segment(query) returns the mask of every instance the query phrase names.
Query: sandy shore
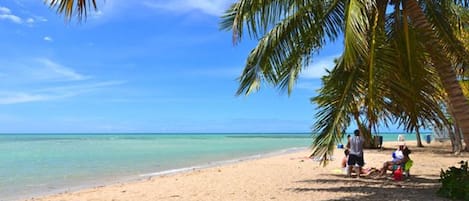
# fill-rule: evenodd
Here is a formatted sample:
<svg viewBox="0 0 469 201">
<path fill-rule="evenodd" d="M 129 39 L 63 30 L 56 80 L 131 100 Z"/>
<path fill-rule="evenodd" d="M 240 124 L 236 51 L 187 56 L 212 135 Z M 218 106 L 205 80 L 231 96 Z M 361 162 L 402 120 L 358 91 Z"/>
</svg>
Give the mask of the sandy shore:
<svg viewBox="0 0 469 201">
<path fill-rule="evenodd" d="M 310 152 L 307 150 L 295 153 L 248 161 L 227 165 L 171 175 L 158 176 L 139 181 L 110 185 L 38 198 L 33 198 L 28 200 L 79 201 L 124 201 L 189 200 L 211 201 L 226 200 L 332 200 L 435 200 L 447 200 L 436 196 L 435 192 L 439 186 L 438 182 L 440 169 L 456 165 L 460 160 L 469 160 L 469 154 L 465 153 L 460 156 L 454 156 L 450 151 L 449 143 L 443 143 L 435 142 L 423 148 L 417 148 L 414 142 L 407 142 L 412 152 L 411 157 L 414 161 L 414 165 L 411 170 L 411 177 L 405 181 L 397 182 L 389 178 L 380 178 L 370 177 L 358 179 L 354 178 L 345 178 L 340 171 L 340 160 L 343 156 L 343 149 L 335 150 L 334 160 L 326 167 L 319 166 L 319 162 L 306 158 Z M 396 148 L 396 143 L 385 143 L 383 150 L 365 150 L 366 167 L 380 167 L 385 160 L 390 160 L 392 151 Z"/>
</svg>

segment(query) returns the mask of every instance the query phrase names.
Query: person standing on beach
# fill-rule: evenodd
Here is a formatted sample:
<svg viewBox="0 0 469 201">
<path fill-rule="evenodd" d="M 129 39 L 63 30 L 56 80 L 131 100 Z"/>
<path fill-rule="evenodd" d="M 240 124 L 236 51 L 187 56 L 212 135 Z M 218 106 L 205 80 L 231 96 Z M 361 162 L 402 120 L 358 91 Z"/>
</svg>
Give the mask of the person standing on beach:
<svg viewBox="0 0 469 201">
<path fill-rule="evenodd" d="M 348 161 L 347 160 L 348 167 L 347 176 L 349 177 L 351 176 L 352 168 L 358 165 L 357 178 L 361 177 L 360 176 L 361 170 L 364 165 L 363 150 L 364 139 L 360 136 L 360 132 L 358 129 L 354 131 L 354 136 L 350 138 L 350 147 Z"/>
</svg>

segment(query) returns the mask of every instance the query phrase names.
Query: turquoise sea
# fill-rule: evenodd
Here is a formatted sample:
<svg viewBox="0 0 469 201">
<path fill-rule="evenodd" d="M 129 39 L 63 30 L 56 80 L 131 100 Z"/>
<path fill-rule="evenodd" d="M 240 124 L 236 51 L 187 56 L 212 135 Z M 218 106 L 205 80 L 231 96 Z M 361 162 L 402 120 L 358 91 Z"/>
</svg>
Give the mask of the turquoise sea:
<svg viewBox="0 0 469 201">
<path fill-rule="evenodd" d="M 0 201 L 12 200 L 34 196 L 55 193 L 116 182 L 133 180 L 150 176 L 194 169 L 266 156 L 305 149 L 311 144 L 311 134 L 280 133 L 246 134 L 238 134 L 231 134 L 0 134 Z M 398 134 L 384 134 L 384 141 L 395 141 Z M 406 135 L 406 140 L 415 140 L 415 135 Z"/>
</svg>

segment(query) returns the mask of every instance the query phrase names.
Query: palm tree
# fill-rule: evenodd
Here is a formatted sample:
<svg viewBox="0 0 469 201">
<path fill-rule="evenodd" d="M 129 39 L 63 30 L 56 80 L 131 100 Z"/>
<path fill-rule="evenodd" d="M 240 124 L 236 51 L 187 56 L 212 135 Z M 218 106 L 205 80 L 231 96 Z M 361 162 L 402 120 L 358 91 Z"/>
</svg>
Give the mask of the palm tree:
<svg viewBox="0 0 469 201">
<path fill-rule="evenodd" d="M 442 123 L 442 111 L 435 108 L 439 96 L 436 92 L 435 83 L 441 82 L 448 96 L 448 106 L 454 110 L 454 117 L 463 133 L 465 142 L 469 145 L 469 107 L 457 81 L 453 63 L 467 63 L 467 52 L 451 27 L 460 14 L 467 11 L 469 2 L 464 0 L 445 1 L 387 0 L 289 0 L 264 1 L 239 0 L 226 11 L 221 25 L 224 30 L 232 30 L 235 44 L 241 40 L 246 29 L 253 38 L 259 38 L 259 42 L 249 55 L 243 72 L 240 78 L 240 86 L 236 94 L 248 94 L 259 89 L 262 82 L 276 86 L 281 90 L 286 90 L 290 93 L 299 74 L 312 61 L 312 57 L 328 42 L 343 36 L 345 46 L 337 74 L 344 74 L 345 78 L 334 81 L 337 86 L 323 86 L 332 90 L 331 94 L 325 93 L 318 101 L 341 104 L 336 113 L 329 113 L 330 104 L 321 105 L 317 117 L 323 117 L 316 120 L 315 127 L 319 134 L 315 139 L 313 152 L 317 155 L 327 155 L 334 146 L 330 143 L 340 138 L 342 132 L 349 124 L 353 106 L 360 102 L 365 104 L 368 121 L 372 128 L 384 120 L 388 120 L 399 116 L 398 122 L 405 123 L 408 130 L 416 130 L 433 120 Z M 333 94 L 343 89 L 334 87 L 341 87 L 348 90 L 347 94 L 339 93 Z M 398 91 L 412 93 L 407 97 L 404 93 L 394 94 Z M 426 89 L 424 84 L 436 81 Z M 401 70 L 401 74 L 385 74 L 397 72 L 397 68 Z M 400 105 L 391 114 L 393 102 L 395 107 Z M 397 80 L 390 80 L 391 75 L 396 75 Z M 389 106 L 383 111 L 380 106 Z M 383 84 L 382 80 L 393 82 Z M 382 98 L 381 94 L 387 94 L 386 98 Z M 335 80 L 332 76 L 326 79 Z M 409 104 L 397 105 L 405 102 Z M 420 73 L 425 76 L 421 78 Z"/>
<path fill-rule="evenodd" d="M 418 129 L 430 119 L 440 122 L 439 111 L 434 110 L 433 99 L 438 96 L 432 93 L 432 89 L 423 89 L 421 84 L 414 87 L 414 82 L 425 83 L 431 80 L 430 71 L 436 72 L 448 96 L 448 107 L 452 108 L 454 120 L 459 124 L 467 146 L 469 143 L 469 105 L 463 95 L 452 66 L 456 63 L 466 63 L 467 52 L 451 28 L 454 20 L 461 20 L 461 13 L 467 12 L 469 0 L 438 1 L 430 0 L 419 1 L 415 0 L 294 0 L 261 1 L 239 0 L 228 9 L 223 17 L 222 28 L 233 31 L 233 39 L 235 43 L 241 40 L 245 26 L 250 35 L 260 39 L 258 45 L 253 49 L 248 57 L 245 68 L 240 78 L 240 86 L 236 94 L 248 94 L 259 89 L 262 82 L 267 82 L 291 93 L 296 80 L 301 71 L 312 61 L 312 55 L 318 52 L 329 41 L 334 41 L 342 35 L 344 39 L 345 48 L 341 58 L 341 68 L 348 77 L 345 87 L 353 91 L 340 97 L 343 105 L 341 112 L 331 116 L 322 111 L 318 112 L 317 116 L 323 116 L 334 123 L 328 124 L 317 119 L 315 128 L 325 135 L 314 139 L 337 139 L 350 121 L 349 114 L 356 114 L 356 107 L 363 103 L 365 107 L 369 131 L 380 123 L 398 116 L 398 121 L 403 122 L 408 130 Z M 48 3 L 60 13 L 64 13 L 67 19 L 71 19 L 75 9 L 78 18 L 86 17 L 87 9 L 96 8 L 96 0 L 49 0 Z M 381 77 L 388 77 L 386 72 L 396 72 L 395 69 L 401 69 L 403 73 L 410 73 L 406 81 L 393 81 L 393 90 L 384 89 L 389 86 L 381 81 Z M 399 91 L 404 92 L 418 93 L 420 97 L 405 97 L 399 102 L 395 93 Z M 399 47 L 405 49 L 404 54 L 399 55 L 396 61 L 391 53 Z M 398 41 L 404 42 L 399 46 L 389 40 L 393 34 L 403 37 Z M 427 79 L 422 79 L 412 69 L 421 69 L 422 65 Z M 323 155 L 330 151 L 330 143 L 326 152 L 315 150 Z M 421 34 L 412 39 L 412 31 Z M 401 102 L 411 103 L 397 108 Z M 416 98 L 424 103 L 410 102 Z M 414 59 L 415 53 L 420 55 L 419 59 Z M 317 148 L 326 144 L 314 144 Z M 361 76 L 359 81 L 353 76 Z M 424 64 L 421 58 L 428 59 Z M 379 108 L 386 105 L 386 109 Z"/>
</svg>

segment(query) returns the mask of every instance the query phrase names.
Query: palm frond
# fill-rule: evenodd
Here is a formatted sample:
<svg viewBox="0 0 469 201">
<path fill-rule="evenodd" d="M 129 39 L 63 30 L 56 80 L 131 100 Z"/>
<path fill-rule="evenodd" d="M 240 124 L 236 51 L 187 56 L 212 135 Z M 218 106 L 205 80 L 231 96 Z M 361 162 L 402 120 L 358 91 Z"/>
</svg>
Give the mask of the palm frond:
<svg viewBox="0 0 469 201">
<path fill-rule="evenodd" d="M 225 13 L 222 17 L 221 28 L 225 30 L 233 30 L 233 39 L 234 43 L 241 40 L 245 26 L 251 36 L 259 38 L 267 32 L 267 30 L 276 24 L 280 20 L 286 17 L 291 13 L 298 9 L 298 5 L 304 5 L 303 1 L 277 0 L 278 1 L 262 0 L 241 0 L 233 4 Z"/>
<path fill-rule="evenodd" d="M 320 12 L 320 14 L 312 14 L 310 10 L 314 10 L 325 7 L 319 1 L 315 1 L 311 4 L 303 7 L 285 18 L 270 30 L 259 42 L 257 46 L 253 49 L 248 57 L 245 68 L 240 78 L 240 86 L 236 95 L 244 94 L 248 94 L 258 89 L 263 81 L 278 86 L 282 90 L 286 89 L 290 93 L 297 78 L 303 67 L 307 66 L 313 54 L 317 52 L 325 43 L 326 39 L 331 39 L 337 36 L 341 28 L 341 24 L 337 23 L 343 15 L 343 4 L 340 0 L 333 4 L 328 5 L 327 12 Z M 327 23 L 327 27 L 322 25 Z"/>
<path fill-rule="evenodd" d="M 360 69 L 358 68 L 352 69 L 351 71 L 345 70 L 345 65 L 342 57 L 327 77 L 323 78 L 323 86 L 320 90 L 318 96 L 312 98 L 312 102 L 318 105 L 318 111 L 315 116 L 315 122 L 313 128 L 313 135 L 312 152 L 311 156 L 320 157 L 322 165 L 326 165 L 328 161 L 327 159 L 331 157 L 335 146 L 343 136 L 343 134 L 350 123 L 350 115 L 356 105 L 361 90 L 363 90 L 363 85 L 360 78 Z"/>
<path fill-rule="evenodd" d="M 55 8 L 59 14 L 64 14 L 65 18 L 69 20 L 73 17 L 74 13 L 75 11 L 78 18 L 78 20 L 82 20 L 84 17 L 85 19 L 88 14 L 88 10 L 92 8 L 97 11 L 97 5 L 96 0 L 45 0 L 43 1 L 51 7 L 51 8 Z"/>
<path fill-rule="evenodd" d="M 344 20 L 345 24 L 344 33 L 344 42 L 345 46 L 344 55 L 344 64 L 347 69 L 352 68 L 359 62 L 363 55 L 367 55 L 369 46 L 367 38 L 370 27 L 367 11 L 366 5 L 366 1 L 362 0 L 349 0 L 345 6 L 345 13 Z"/>
<path fill-rule="evenodd" d="M 461 19 L 459 17 L 461 13 L 468 12 L 468 10 L 464 8 L 459 7 L 455 5 L 450 1 L 444 1 L 440 3 L 435 3 L 434 0 L 425 0 L 425 13 L 428 20 L 433 26 L 439 40 L 442 40 L 443 47 L 447 53 L 451 56 L 455 58 L 455 63 L 462 63 L 469 64 L 469 55 L 462 42 L 457 38 L 455 33 L 456 29 L 454 25 L 461 23 Z"/>
</svg>

